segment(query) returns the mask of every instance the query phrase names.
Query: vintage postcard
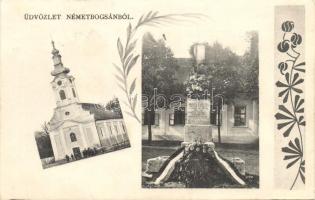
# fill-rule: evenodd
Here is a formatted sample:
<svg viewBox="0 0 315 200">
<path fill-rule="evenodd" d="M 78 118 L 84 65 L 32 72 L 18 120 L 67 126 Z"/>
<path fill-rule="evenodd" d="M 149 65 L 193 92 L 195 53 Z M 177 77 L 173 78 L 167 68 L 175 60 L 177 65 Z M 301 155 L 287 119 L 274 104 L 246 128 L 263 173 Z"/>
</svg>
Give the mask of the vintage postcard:
<svg viewBox="0 0 315 200">
<path fill-rule="evenodd" d="M 315 199 L 315 139 L 314 135 L 315 105 L 314 87 L 315 83 L 315 2 L 311 0 L 270 1 L 250 0 L 199 0 L 195 1 L 137 0 L 130 1 L 118 0 L 69 0 L 65 1 L 1 0 L 0 5 L 0 54 L 0 199 Z"/>
</svg>

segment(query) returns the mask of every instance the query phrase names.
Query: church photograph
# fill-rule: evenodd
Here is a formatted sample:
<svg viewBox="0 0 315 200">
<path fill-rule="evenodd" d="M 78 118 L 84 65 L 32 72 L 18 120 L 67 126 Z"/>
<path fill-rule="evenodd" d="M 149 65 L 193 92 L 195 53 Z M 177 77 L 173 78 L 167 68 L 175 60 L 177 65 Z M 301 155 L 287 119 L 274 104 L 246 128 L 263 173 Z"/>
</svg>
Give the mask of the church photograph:
<svg viewBox="0 0 315 200">
<path fill-rule="evenodd" d="M 53 69 L 51 72 L 52 79 L 50 85 L 55 98 L 56 106 L 53 110 L 53 115 L 42 124 L 41 129 L 35 132 L 35 138 L 43 169 L 55 166 L 68 163 L 87 158 L 123 149 L 130 147 L 130 144 L 125 123 L 123 117 L 119 101 L 117 97 L 113 97 L 105 103 L 91 103 L 81 102 L 79 98 L 79 90 L 76 86 L 75 81 L 75 77 L 70 74 L 70 69 L 64 66 L 62 61 L 60 53 L 52 40 L 52 51 Z"/>
</svg>

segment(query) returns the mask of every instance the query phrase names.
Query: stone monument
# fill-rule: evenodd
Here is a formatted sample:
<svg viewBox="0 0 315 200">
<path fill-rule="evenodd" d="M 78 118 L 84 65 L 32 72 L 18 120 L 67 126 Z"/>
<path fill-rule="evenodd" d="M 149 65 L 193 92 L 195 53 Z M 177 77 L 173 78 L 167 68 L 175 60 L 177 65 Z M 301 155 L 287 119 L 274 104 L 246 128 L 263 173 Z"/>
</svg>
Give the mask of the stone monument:
<svg viewBox="0 0 315 200">
<path fill-rule="evenodd" d="M 190 76 L 186 86 L 186 91 L 188 92 L 188 96 L 186 102 L 186 109 L 187 113 L 185 126 L 184 129 L 184 144 L 195 142 L 199 142 L 203 143 L 212 141 L 212 130 L 210 122 L 210 109 L 211 105 L 210 98 L 208 98 L 207 89 L 209 85 L 207 82 L 208 80 L 203 76 L 205 75 L 198 74 L 198 66 L 201 65 L 204 60 L 204 44 L 195 44 L 194 49 L 194 55 L 196 63 L 194 69 L 194 73 Z"/>
</svg>

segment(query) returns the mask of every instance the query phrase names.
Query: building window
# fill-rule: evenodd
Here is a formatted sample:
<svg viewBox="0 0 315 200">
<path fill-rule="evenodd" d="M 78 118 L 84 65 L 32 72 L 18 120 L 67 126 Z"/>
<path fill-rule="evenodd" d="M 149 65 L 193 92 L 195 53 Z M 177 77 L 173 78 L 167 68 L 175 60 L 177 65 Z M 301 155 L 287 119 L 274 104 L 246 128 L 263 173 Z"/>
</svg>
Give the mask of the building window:
<svg viewBox="0 0 315 200">
<path fill-rule="evenodd" d="M 184 125 L 185 123 L 185 110 L 176 110 L 175 113 L 174 119 L 174 123 L 180 125 Z"/>
<path fill-rule="evenodd" d="M 172 112 L 169 116 L 170 117 L 169 120 L 169 125 L 184 125 L 185 123 L 185 110 L 175 110 L 173 114 Z"/>
<path fill-rule="evenodd" d="M 74 97 L 76 97 L 76 94 L 74 88 L 72 88 L 72 92 Z"/>
<path fill-rule="evenodd" d="M 75 133 L 70 133 L 70 138 L 72 143 L 73 142 L 77 141 L 77 139 Z"/>
<path fill-rule="evenodd" d="M 246 126 L 246 106 L 235 106 L 234 111 L 234 126 Z"/>
<path fill-rule="evenodd" d="M 154 118 L 154 125 L 159 126 L 160 116 L 160 114 L 159 113 L 155 113 Z"/>
<path fill-rule="evenodd" d="M 66 96 L 64 90 L 60 90 L 59 93 L 61 101 L 62 100 L 66 99 Z"/>
<path fill-rule="evenodd" d="M 62 81 L 59 80 L 57 83 L 59 86 L 62 85 Z"/>
<path fill-rule="evenodd" d="M 175 125 L 174 120 L 175 115 L 176 114 L 172 113 L 170 114 L 169 115 L 169 125 Z"/>
<path fill-rule="evenodd" d="M 66 115 L 70 115 L 70 112 L 66 111 L 65 114 Z"/>
</svg>

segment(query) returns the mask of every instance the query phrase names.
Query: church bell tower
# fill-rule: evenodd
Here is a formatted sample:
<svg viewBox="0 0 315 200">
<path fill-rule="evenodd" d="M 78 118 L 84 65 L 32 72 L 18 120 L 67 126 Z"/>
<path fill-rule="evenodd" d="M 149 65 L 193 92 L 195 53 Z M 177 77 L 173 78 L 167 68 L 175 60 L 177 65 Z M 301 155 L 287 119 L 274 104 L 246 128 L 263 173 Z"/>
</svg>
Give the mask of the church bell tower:
<svg viewBox="0 0 315 200">
<path fill-rule="evenodd" d="M 79 102 L 79 100 L 77 92 L 74 81 L 74 77 L 67 74 L 71 71 L 68 68 L 64 67 L 59 52 L 55 47 L 54 41 L 52 41 L 52 46 L 53 48 L 52 53 L 52 57 L 54 66 L 54 70 L 50 74 L 55 77 L 51 83 L 53 90 L 55 94 L 56 102 L 57 107 L 65 106 L 74 103 Z"/>
</svg>

